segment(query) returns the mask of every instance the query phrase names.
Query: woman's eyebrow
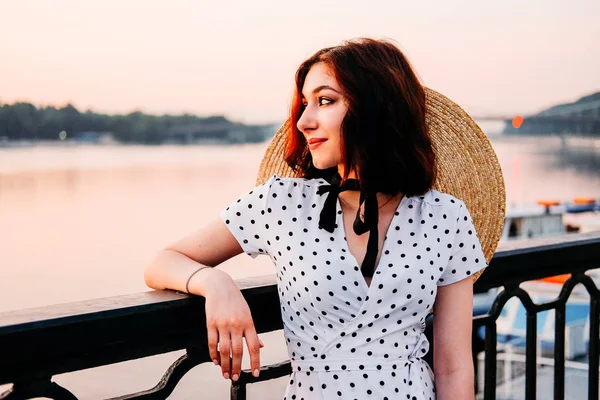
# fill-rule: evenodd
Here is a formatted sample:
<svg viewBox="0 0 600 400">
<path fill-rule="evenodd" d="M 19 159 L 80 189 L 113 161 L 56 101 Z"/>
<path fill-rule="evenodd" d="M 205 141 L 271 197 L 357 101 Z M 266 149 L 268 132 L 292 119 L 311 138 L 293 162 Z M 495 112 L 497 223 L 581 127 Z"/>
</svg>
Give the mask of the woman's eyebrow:
<svg viewBox="0 0 600 400">
<path fill-rule="evenodd" d="M 340 92 L 332 87 L 328 85 L 321 85 L 313 89 L 312 93 L 315 94 L 316 94 L 321 91 L 326 89 L 331 90 L 339 94 Z M 302 93 L 302 97 L 305 97 L 304 93 L 303 95 Z"/>
</svg>

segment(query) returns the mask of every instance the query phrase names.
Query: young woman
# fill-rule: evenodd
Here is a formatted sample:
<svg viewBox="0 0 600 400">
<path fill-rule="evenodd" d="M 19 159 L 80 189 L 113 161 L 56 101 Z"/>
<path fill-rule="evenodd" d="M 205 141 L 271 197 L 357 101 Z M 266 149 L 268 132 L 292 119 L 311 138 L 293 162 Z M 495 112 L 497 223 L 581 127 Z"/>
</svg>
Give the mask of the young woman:
<svg viewBox="0 0 600 400">
<path fill-rule="evenodd" d="M 252 255 L 269 254 L 275 266 L 285 335 L 293 371 L 284 399 L 474 399 L 474 379 L 471 346 L 473 280 L 487 265 L 500 234 L 501 222 L 485 227 L 486 243 L 485 255 L 467 204 L 474 204 L 479 214 L 503 216 L 504 193 L 497 160 L 484 135 L 463 111 L 442 96 L 422 86 L 402 52 L 389 41 L 359 39 L 319 51 L 299 66 L 289 122 L 275 136 L 261 167 L 261 184 L 231 204 L 212 224 L 162 250 L 146 271 L 145 280 L 151 288 L 180 290 L 205 297 L 209 352 L 226 379 L 239 379 L 245 337 L 254 376 L 259 376 L 261 344 L 247 305 L 234 281 L 225 273 L 213 267 L 242 252 Z M 430 348 L 424 333 L 426 316 L 434 307 L 434 372 L 422 358 Z M 434 189 L 434 184 L 462 197 Z"/>
</svg>

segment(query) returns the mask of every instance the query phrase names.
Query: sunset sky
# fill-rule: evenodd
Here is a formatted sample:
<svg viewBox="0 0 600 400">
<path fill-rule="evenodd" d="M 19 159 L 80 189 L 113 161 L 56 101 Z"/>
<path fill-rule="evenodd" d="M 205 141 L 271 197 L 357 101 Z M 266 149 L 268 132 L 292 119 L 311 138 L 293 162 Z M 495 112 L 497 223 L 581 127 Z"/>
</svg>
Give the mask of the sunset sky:
<svg viewBox="0 0 600 400">
<path fill-rule="evenodd" d="M 474 114 L 526 114 L 556 103 L 571 101 L 600 89 L 600 0 L 409 1 L 347 0 L 340 1 L 236 0 L 207 1 L 203 0 L 0 0 L 0 102 L 28 101 L 38 106 L 72 104 L 82 111 L 89 109 L 99 112 L 122 113 L 138 110 L 150 113 L 192 113 L 202 115 L 224 114 L 232 119 L 249 123 L 279 122 L 286 117 L 295 71 L 300 62 L 322 47 L 338 44 L 345 39 L 363 36 L 394 39 L 411 60 L 424 84 L 445 94 Z"/>
</svg>

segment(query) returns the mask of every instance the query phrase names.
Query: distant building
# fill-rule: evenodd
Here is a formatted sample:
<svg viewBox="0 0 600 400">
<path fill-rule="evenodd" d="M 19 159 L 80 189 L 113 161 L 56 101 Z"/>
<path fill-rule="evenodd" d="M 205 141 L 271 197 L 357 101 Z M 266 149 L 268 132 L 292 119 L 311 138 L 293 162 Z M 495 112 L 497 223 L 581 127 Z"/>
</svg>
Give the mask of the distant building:
<svg viewBox="0 0 600 400">
<path fill-rule="evenodd" d="M 79 132 L 74 135 L 75 136 L 68 138 L 72 141 L 83 143 L 89 143 L 105 145 L 117 144 L 118 143 L 114 138 L 113 134 L 109 132 L 86 131 L 84 132 Z"/>
<path fill-rule="evenodd" d="M 166 133 L 164 142 L 169 143 L 182 143 L 186 144 L 195 143 L 253 143 L 266 141 L 274 135 L 276 129 L 274 125 L 249 125 L 237 124 L 224 120 L 225 121 L 205 122 L 174 126 Z"/>
</svg>

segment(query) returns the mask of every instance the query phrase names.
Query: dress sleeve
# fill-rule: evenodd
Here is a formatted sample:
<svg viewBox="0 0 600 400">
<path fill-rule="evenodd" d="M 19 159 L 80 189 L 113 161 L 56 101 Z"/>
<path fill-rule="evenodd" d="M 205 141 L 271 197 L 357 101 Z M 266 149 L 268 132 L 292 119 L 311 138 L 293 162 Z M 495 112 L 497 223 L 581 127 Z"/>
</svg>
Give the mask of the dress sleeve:
<svg viewBox="0 0 600 400">
<path fill-rule="evenodd" d="M 466 206 L 463 201 L 458 212 L 456 233 L 452 243 L 452 252 L 447 265 L 437 283 L 438 286 L 445 286 L 459 281 L 473 275 L 476 272 L 487 267 L 486 259 L 484 254 L 470 214 Z"/>
<path fill-rule="evenodd" d="M 267 254 L 266 247 L 266 225 L 267 205 L 271 191 L 271 187 L 276 176 L 276 174 L 263 184 L 256 187 L 233 202 L 224 210 L 222 211 L 220 216 L 222 220 L 238 242 L 244 252 L 254 258 L 258 255 L 263 254 Z"/>
</svg>

